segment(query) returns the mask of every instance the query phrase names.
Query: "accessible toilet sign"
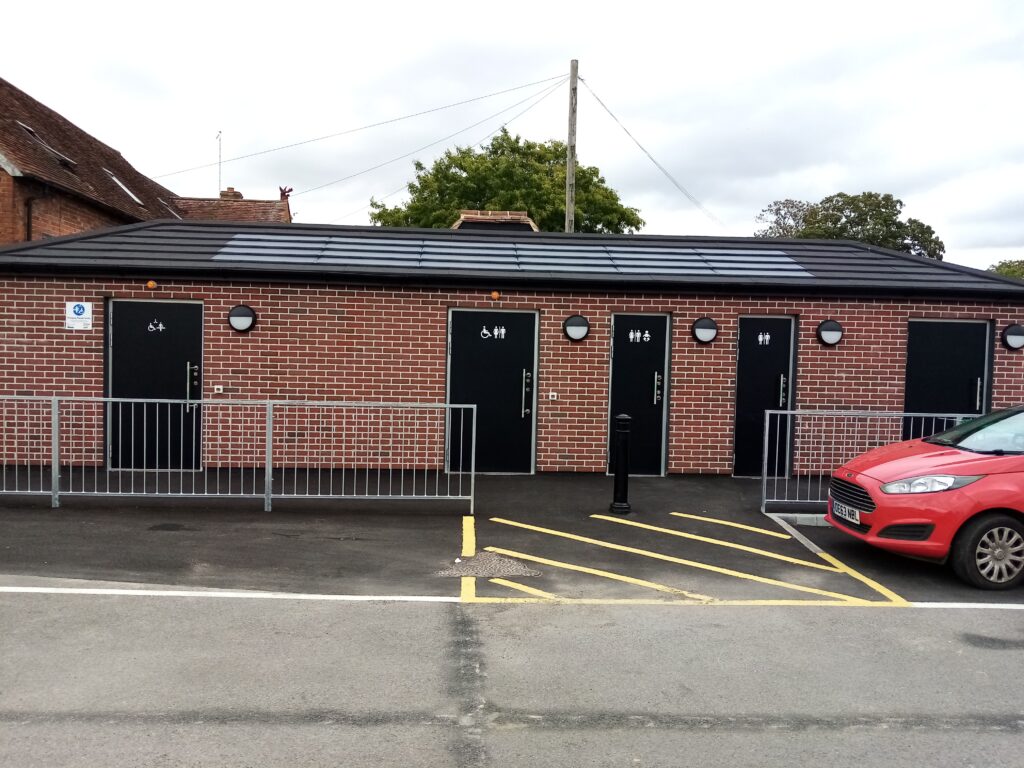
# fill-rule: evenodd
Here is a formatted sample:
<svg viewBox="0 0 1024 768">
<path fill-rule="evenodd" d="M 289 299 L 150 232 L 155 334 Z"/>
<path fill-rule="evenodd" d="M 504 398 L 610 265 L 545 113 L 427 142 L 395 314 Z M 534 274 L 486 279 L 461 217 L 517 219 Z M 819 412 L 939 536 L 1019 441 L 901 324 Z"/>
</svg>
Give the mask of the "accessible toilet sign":
<svg viewBox="0 0 1024 768">
<path fill-rule="evenodd" d="M 92 302 L 66 302 L 65 323 L 65 328 L 73 330 L 92 330 L 92 325 L 93 315 Z"/>
</svg>

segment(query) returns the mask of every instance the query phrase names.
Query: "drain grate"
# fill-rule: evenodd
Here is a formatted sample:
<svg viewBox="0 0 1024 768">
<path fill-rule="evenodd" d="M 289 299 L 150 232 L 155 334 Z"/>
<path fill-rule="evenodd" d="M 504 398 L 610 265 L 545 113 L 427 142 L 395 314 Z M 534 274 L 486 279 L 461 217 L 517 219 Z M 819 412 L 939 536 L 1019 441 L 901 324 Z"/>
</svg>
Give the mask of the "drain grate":
<svg viewBox="0 0 1024 768">
<path fill-rule="evenodd" d="M 461 577 L 465 576 L 488 577 L 523 576 L 541 576 L 540 572 L 530 568 L 520 561 L 485 551 L 471 558 L 466 558 L 435 574 L 440 577 Z"/>
</svg>

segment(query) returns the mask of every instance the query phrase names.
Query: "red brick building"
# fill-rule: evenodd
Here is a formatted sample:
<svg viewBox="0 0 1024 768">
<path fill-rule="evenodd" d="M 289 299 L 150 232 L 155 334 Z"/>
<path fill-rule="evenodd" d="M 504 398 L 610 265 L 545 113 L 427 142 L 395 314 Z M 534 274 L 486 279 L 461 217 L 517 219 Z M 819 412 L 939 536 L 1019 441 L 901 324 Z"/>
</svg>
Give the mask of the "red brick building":
<svg viewBox="0 0 1024 768">
<path fill-rule="evenodd" d="M 120 154 L 4 80 L 0 78 L 0 245 L 41 239 L 162 218 L 246 221 L 291 222 L 289 203 L 284 189 L 279 200 L 245 200 L 232 187 L 213 200 L 182 198 L 134 169 Z"/>
<path fill-rule="evenodd" d="M 1024 284 L 979 271 L 848 242 L 692 238 L 200 223 L 162 221 L 0 250 L 0 395 L 186 397 L 178 368 L 195 366 L 197 391 L 204 398 L 476 403 L 479 409 L 478 468 L 487 472 L 605 471 L 610 415 L 626 411 L 634 418 L 634 472 L 759 474 L 764 409 L 786 408 L 975 413 L 1024 402 L 1024 353 L 1001 342 L 1002 330 L 1024 320 Z M 115 387 L 116 360 L 147 360 L 140 344 L 161 334 L 135 334 L 126 323 L 167 325 L 192 325 L 179 350 L 133 368 L 130 392 Z M 69 301 L 91 305 L 91 330 L 68 329 L 64 313 Z M 228 322 L 229 311 L 244 305 L 257 317 L 253 329 L 238 333 Z M 842 340 L 832 345 L 822 340 L 822 322 L 838 322 Z M 584 339 L 571 340 L 565 325 L 570 324 L 590 324 Z M 157 369 L 176 354 L 169 374 Z"/>
</svg>

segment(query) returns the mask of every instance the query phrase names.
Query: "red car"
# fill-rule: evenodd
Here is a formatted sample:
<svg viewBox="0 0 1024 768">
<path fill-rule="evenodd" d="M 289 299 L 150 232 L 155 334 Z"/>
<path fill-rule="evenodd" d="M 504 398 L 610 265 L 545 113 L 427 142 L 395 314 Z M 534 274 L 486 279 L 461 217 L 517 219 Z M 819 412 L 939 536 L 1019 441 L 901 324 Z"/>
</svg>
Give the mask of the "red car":
<svg viewBox="0 0 1024 768">
<path fill-rule="evenodd" d="M 932 436 L 879 447 L 848 462 L 832 473 L 826 519 L 831 525 L 874 546 L 905 555 L 948 562 L 959 577 L 973 586 L 988 589 L 1007 589 L 1024 582 L 1024 405 L 983 416 Z"/>
</svg>

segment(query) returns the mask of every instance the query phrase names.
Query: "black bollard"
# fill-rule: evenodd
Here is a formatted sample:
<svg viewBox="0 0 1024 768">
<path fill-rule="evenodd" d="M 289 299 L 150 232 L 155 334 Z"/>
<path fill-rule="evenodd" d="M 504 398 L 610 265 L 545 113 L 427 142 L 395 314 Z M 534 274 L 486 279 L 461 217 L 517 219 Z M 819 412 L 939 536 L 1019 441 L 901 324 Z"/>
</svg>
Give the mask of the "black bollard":
<svg viewBox="0 0 1024 768">
<path fill-rule="evenodd" d="M 614 456 L 614 497 L 608 511 L 618 514 L 627 514 L 632 510 L 628 500 L 629 449 L 631 416 L 624 414 L 620 414 L 615 417 L 613 446 Z"/>
</svg>

